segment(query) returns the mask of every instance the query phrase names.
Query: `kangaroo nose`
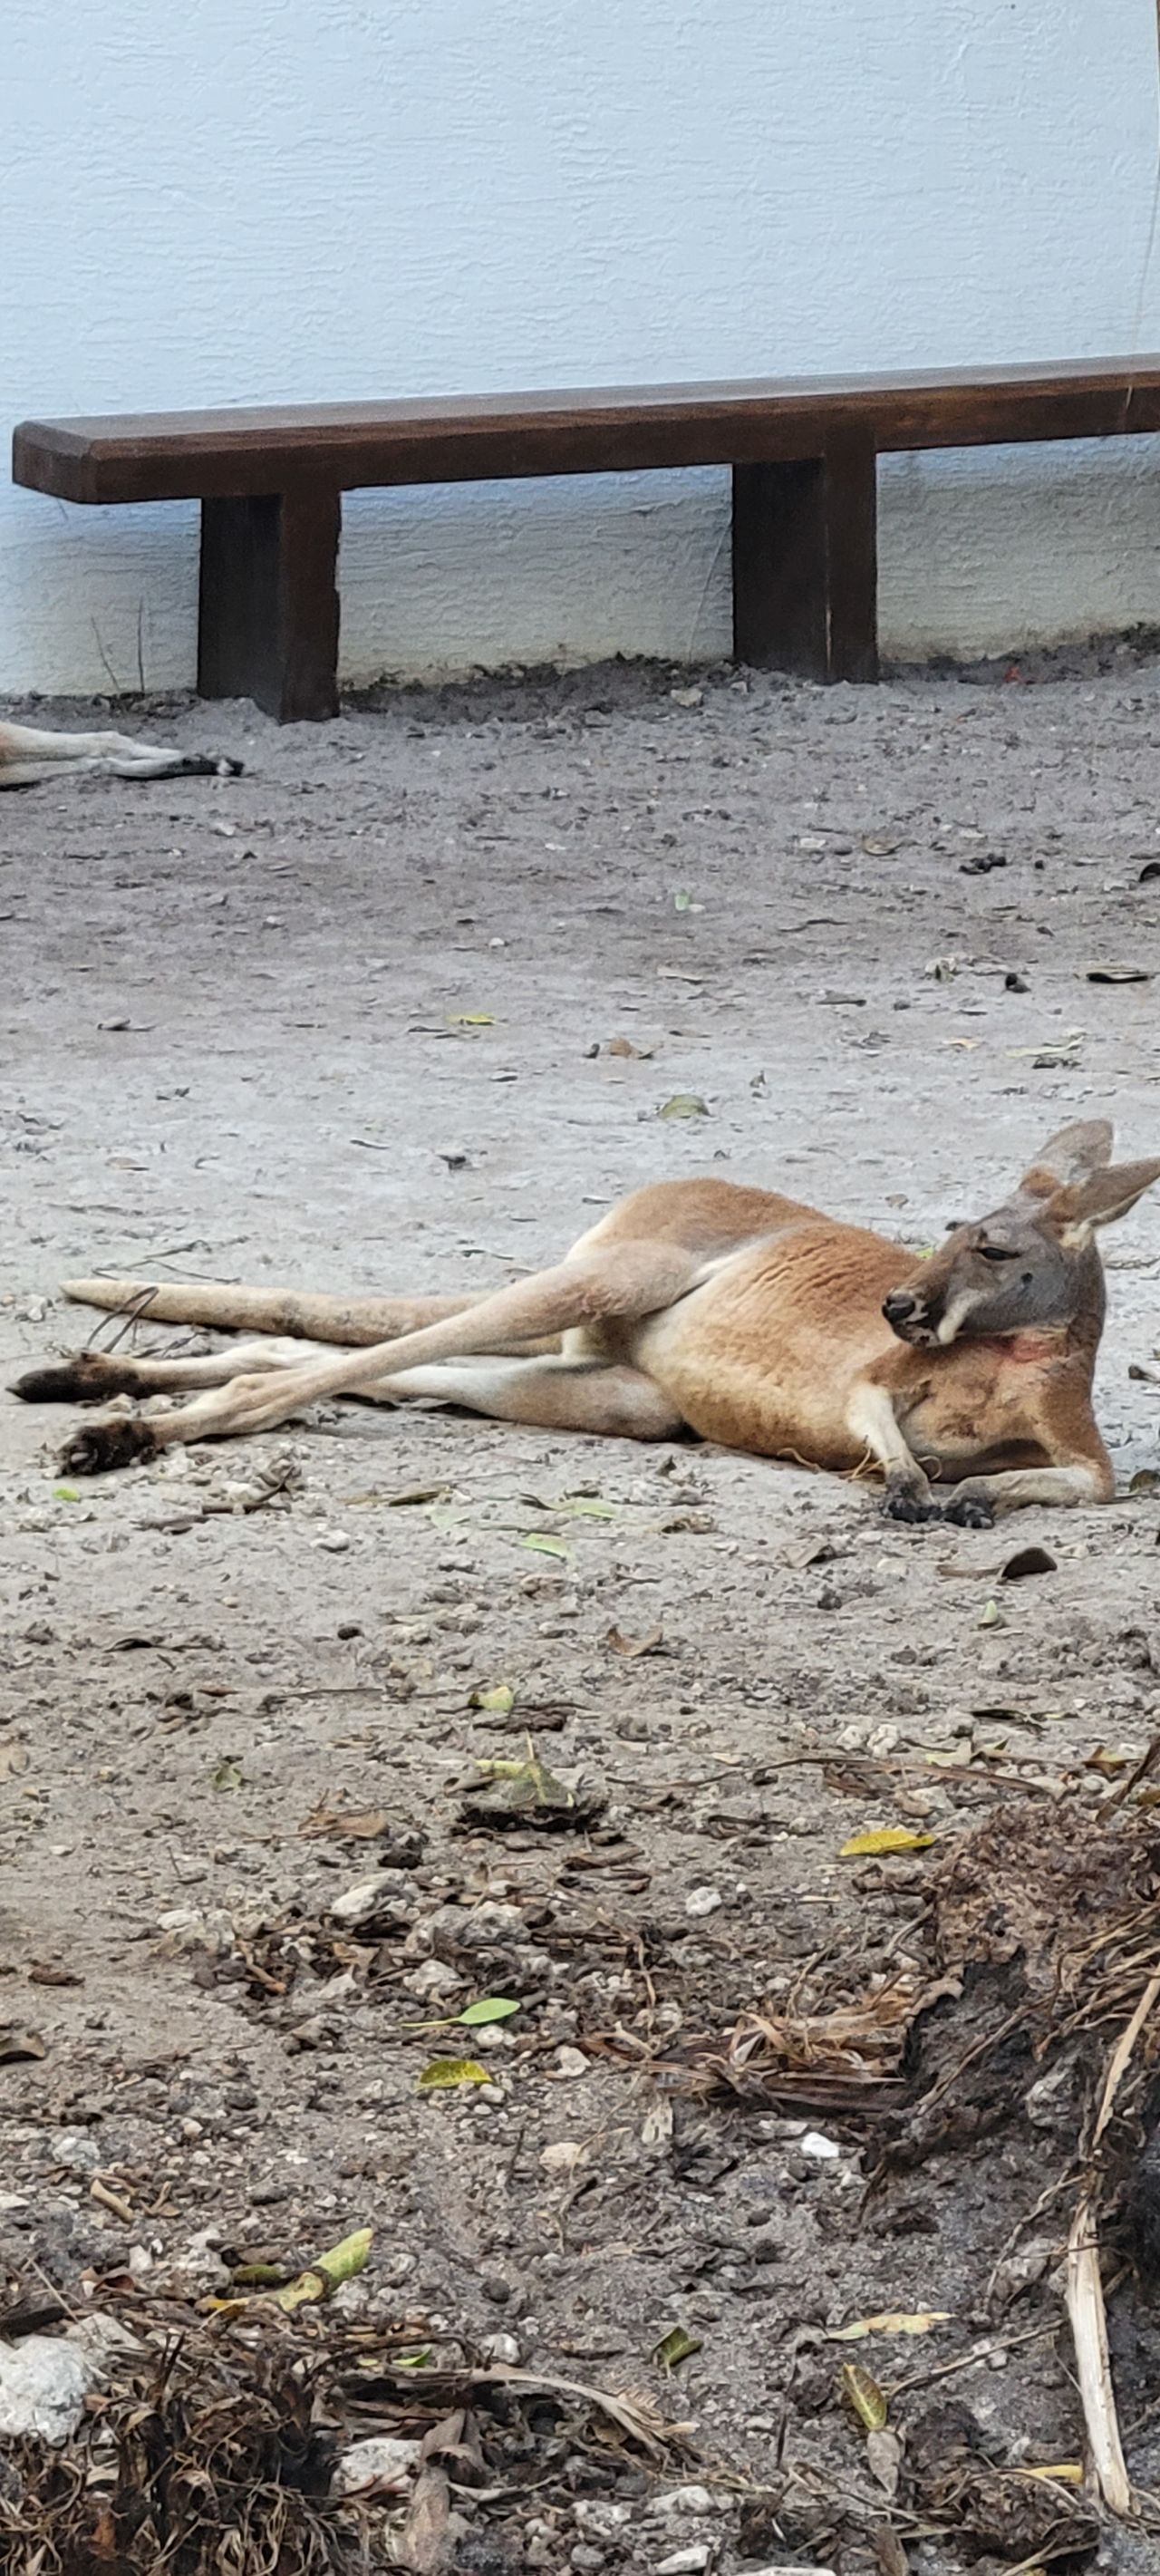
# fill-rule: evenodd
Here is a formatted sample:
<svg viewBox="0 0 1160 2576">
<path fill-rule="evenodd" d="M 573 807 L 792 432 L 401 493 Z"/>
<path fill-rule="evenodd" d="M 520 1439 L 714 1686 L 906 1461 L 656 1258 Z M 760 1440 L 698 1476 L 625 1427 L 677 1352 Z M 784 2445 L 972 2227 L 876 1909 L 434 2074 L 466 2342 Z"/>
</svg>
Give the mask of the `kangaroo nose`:
<svg viewBox="0 0 1160 2576">
<path fill-rule="evenodd" d="M 918 1311 L 918 1299 L 908 1292 L 899 1290 L 891 1293 L 884 1302 L 882 1311 L 885 1318 L 893 1327 L 914 1317 Z"/>
</svg>

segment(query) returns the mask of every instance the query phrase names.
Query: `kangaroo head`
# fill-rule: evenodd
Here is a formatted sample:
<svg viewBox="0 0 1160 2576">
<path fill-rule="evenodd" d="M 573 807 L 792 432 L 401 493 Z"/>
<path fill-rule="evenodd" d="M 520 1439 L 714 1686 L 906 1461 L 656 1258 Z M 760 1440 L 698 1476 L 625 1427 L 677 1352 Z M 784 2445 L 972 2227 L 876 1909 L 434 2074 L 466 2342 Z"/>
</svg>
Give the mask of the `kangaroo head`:
<svg viewBox="0 0 1160 2576">
<path fill-rule="evenodd" d="M 1103 1281 L 1093 1230 L 1122 1216 L 1160 1176 L 1160 1160 L 1111 1166 L 1113 1132 L 1110 1122 L 1101 1120 L 1072 1124 L 1050 1139 L 1008 1200 L 981 1220 L 956 1225 L 939 1251 L 889 1294 L 882 1311 L 899 1338 L 918 1347 L 946 1347 L 961 1336 L 975 1339 L 1032 1330 L 1063 1331 L 1083 1312 L 1091 1317 L 1097 1336 L 1103 1319 Z"/>
</svg>

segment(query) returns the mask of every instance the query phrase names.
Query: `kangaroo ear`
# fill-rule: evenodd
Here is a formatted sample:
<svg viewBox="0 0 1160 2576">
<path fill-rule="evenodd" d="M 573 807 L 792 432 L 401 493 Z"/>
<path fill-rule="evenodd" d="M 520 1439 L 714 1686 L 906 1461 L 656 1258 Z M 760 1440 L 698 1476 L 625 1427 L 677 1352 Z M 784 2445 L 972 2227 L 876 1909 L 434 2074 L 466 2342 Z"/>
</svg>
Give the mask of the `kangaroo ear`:
<svg viewBox="0 0 1160 2576">
<path fill-rule="evenodd" d="M 1058 1229 L 1061 1242 L 1068 1248 L 1078 1248 L 1090 1240 L 1092 1230 L 1122 1217 L 1160 1177 L 1160 1159 L 1111 1167 L 1054 1194 L 1045 1212 Z"/>
<path fill-rule="evenodd" d="M 1049 1139 L 1019 1184 L 1019 1194 L 1043 1199 L 1082 1182 L 1110 1162 L 1114 1131 L 1110 1121 L 1101 1119 L 1071 1124 Z"/>
</svg>

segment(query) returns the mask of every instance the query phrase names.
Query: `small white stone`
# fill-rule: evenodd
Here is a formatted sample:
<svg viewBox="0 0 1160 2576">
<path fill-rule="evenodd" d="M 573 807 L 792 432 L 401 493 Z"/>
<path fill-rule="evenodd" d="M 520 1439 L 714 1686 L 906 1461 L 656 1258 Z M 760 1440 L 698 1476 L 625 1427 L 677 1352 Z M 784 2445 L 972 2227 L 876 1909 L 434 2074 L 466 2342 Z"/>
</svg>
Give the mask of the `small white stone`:
<svg viewBox="0 0 1160 2576">
<path fill-rule="evenodd" d="M 707 1886 L 699 1886 L 690 1890 L 685 1902 L 686 1915 L 692 1917 L 703 1917 L 715 1912 L 721 1905 L 723 1901 L 720 1891 Z"/>
<path fill-rule="evenodd" d="M 356 1925 L 374 1914 L 385 1893 L 394 1892 L 394 1878 L 380 1873 L 353 1886 L 334 1899 L 328 1909 L 331 1919 L 347 1925 Z"/>
<path fill-rule="evenodd" d="M 547 2145 L 542 2151 L 539 2159 L 542 2169 L 549 2173 L 566 2174 L 572 2172 L 583 2157 L 585 2151 L 583 2142 L 574 2140 L 562 2140 Z"/>
<path fill-rule="evenodd" d="M 567 2045 L 562 2045 L 557 2048 L 555 2059 L 555 2065 L 558 2076 L 570 2080 L 586 2076 L 589 2072 L 589 2060 L 580 2050 Z"/>
<path fill-rule="evenodd" d="M 841 2151 L 839 2146 L 816 2130 L 807 2130 L 800 2140 L 800 2150 L 802 2154 L 817 2160 L 835 2160 L 839 2158 Z"/>
<path fill-rule="evenodd" d="M 67 2340 L 31 2334 L 12 2347 L 0 2344 L 0 2439 L 15 2440 L 33 2436 L 53 2445 L 63 2443 L 76 2429 L 82 2417 L 85 2397 L 101 2375 L 86 2355 Z"/>
<path fill-rule="evenodd" d="M 716 2499 L 704 2485 L 691 2483 L 666 2492 L 656 2497 L 649 2508 L 650 2513 L 667 2517 L 687 2515 L 704 2516 L 723 2510 L 725 2505 Z"/>
<path fill-rule="evenodd" d="M 673 2552 L 657 2564 L 654 2576 L 696 2576 L 710 2565 L 711 2551 L 709 2543 L 700 2542 L 690 2544 Z"/>
<path fill-rule="evenodd" d="M 521 2348 L 515 2336 L 510 2333 L 501 2331 L 484 2338 L 479 2348 L 485 2361 L 513 2367 L 518 2366 L 521 2360 Z"/>
<path fill-rule="evenodd" d="M 598 2498 L 581 2498 L 573 2505 L 573 2521 L 578 2530 L 590 2539 L 599 2540 L 612 2538 L 626 2527 L 632 2517 L 632 2508 L 628 2505 Z"/>
<path fill-rule="evenodd" d="M 378 2483 L 398 2483 L 416 2473 L 422 2442 L 401 2437 L 379 2436 L 367 2438 L 352 2445 L 339 2459 L 334 2475 L 334 2485 L 339 2493 L 348 2494 Z"/>
<path fill-rule="evenodd" d="M 320 1549 L 330 1553 L 336 1554 L 348 1551 L 351 1543 L 349 1535 L 345 1531 L 335 1528 L 327 1528 L 319 1533 L 313 1544 Z"/>
</svg>

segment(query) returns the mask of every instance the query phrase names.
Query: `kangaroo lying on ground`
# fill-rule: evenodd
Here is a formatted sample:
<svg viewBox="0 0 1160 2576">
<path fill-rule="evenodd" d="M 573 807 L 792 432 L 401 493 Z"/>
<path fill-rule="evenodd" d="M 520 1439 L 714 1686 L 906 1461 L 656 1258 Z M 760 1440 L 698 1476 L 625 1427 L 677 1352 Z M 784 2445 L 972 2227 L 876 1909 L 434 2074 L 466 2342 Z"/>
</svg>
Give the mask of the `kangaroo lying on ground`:
<svg viewBox="0 0 1160 2576">
<path fill-rule="evenodd" d="M 114 733 L 62 734 L 0 722 L 0 788 L 35 785 L 60 774 L 62 767 L 138 780 L 197 775 L 240 775 L 243 764 L 228 758 L 185 753 L 135 741 Z"/>
<path fill-rule="evenodd" d="M 322 1397 L 430 1398 L 523 1425 L 641 1439 L 673 1438 L 686 1430 L 733 1448 L 849 1474 L 875 1463 L 885 1478 L 887 1511 L 900 1520 L 953 1520 L 977 1527 L 1018 1506 L 1108 1501 L 1115 1475 L 1091 1411 L 1091 1386 L 1106 1304 L 1094 1229 L 1124 1214 L 1160 1175 L 1160 1159 L 1111 1168 L 1112 1127 L 1100 1120 L 1069 1126 L 1051 1139 L 1008 1201 L 980 1221 L 956 1226 L 942 1250 L 918 1265 L 903 1247 L 788 1199 L 714 1180 L 657 1184 L 628 1197 L 579 1240 L 559 1265 L 485 1296 L 363 1301 L 242 1287 L 87 1279 L 65 1285 L 75 1301 L 162 1321 L 264 1330 L 297 1338 L 245 1344 L 187 1361 L 89 1354 L 23 1375 L 12 1391 L 27 1401 L 81 1402 L 186 1389 L 217 1390 L 144 1419 L 121 1412 L 78 1431 L 63 1453 L 68 1471 L 88 1474 L 153 1457 L 168 1444 L 268 1430 Z M 956 1489 L 944 1510 L 930 1480 Z"/>
</svg>

